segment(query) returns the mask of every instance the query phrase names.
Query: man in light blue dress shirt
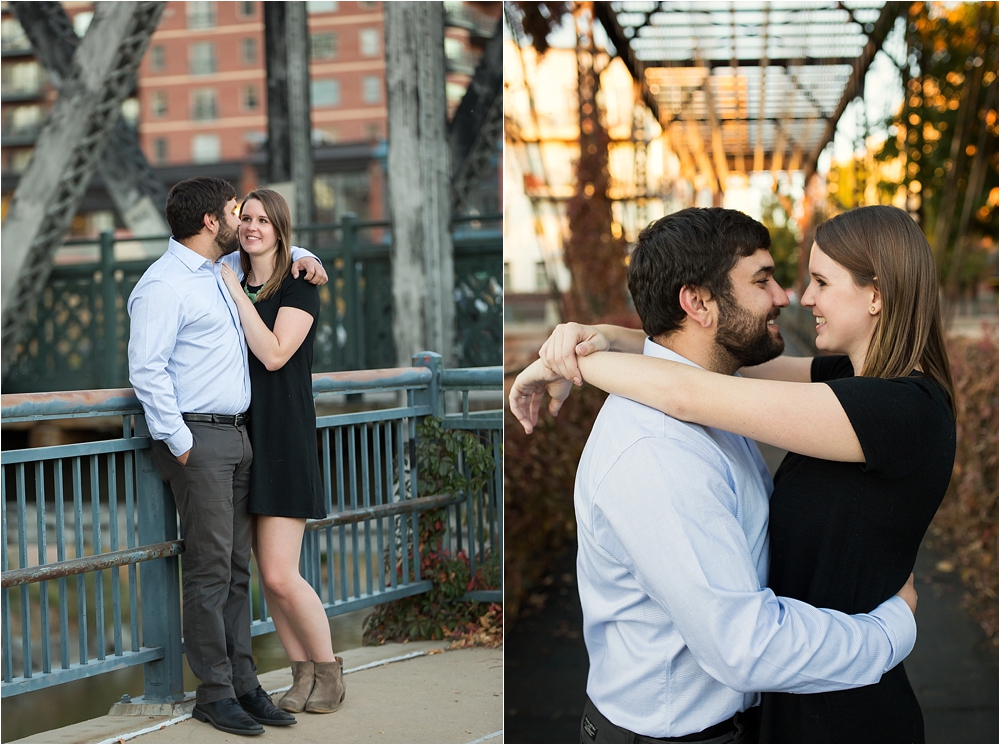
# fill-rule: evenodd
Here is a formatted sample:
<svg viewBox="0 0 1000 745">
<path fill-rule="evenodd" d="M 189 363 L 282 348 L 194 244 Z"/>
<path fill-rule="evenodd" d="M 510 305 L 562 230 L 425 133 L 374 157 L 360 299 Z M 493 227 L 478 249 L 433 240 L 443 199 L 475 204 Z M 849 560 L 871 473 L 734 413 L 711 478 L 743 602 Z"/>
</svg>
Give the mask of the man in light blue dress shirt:
<svg viewBox="0 0 1000 745">
<path fill-rule="evenodd" d="M 578 580 L 590 666 L 580 742 L 756 742 L 760 691 L 816 692 L 845 689 L 874 683 L 909 653 L 916 639 L 912 608 L 898 594 L 869 614 L 851 616 L 774 595 L 766 586 L 769 561 L 768 516 L 772 479 L 755 443 L 735 434 L 681 421 L 622 397 L 609 396 L 595 423 L 577 470 L 575 493 L 578 545 Z M 643 353 L 728 374 L 779 356 L 785 344 L 770 322 L 789 301 L 774 279 L 768 230 L 742 213 L 717 208 L 683 210 L 654 222 L 641 233 L 630 260 L 628 286 L 647 335 Z M 516 385 L 511 397 L 531 391 Z"/>
<path fill-rule="evenodd" d="M 251 393 L 246 343 L 236 307 L 220 275 L 221 261 L 240 273 L 236 192 L 227 181 L 199 176 L 176 184 L 168 197 L 166 211 L 172 234 L 166 253 L 148 268 L 130 295 L 128 307 L 131 323 L 129 350 L 130 380 L 143 407 L 151 436 L 153 460 L 161 476 L 170 484 L 184 530 L 183 580 L 185 652 L 192 670 L 199 679 L 194 717 L 224 731 L 244 735 L 263 734 L 262 724 L 293 725 L 295 718 L 275 707 L 258 682 L 251 646 L 249 589 L 252 519 L 247 509 L 252 452 L 245 428 Z M 293 247 L 294 273 L 305 271 L 308 279 L 320 285 L 327 277 L 313 254 Z"/>
</svg>

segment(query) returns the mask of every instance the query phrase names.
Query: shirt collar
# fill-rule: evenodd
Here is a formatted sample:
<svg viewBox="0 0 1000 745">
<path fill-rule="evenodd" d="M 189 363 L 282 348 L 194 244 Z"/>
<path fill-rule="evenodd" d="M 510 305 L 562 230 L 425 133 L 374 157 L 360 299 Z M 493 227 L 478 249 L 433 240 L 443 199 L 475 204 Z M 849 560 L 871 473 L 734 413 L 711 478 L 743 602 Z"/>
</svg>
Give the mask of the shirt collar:
<svg viewBox="0 0 1000 745">
<path fill-rule="evenodd" d="M 678 362 L 702 369 L 700 366 L 675 352 L 662 346 L 649 337 L 647 337 L 644 344 L 643 355 L 650 356 Z"/>
<path fill-rule="evenodd" d="M 210 260 L 185 246 L 172 237 L 170 237 L 168 245 L 168 251 L 174 255 L 187 267 L 193 272 L 203 267 L 206 263 L 210 265 L 213 263 Z"/>
</svg>

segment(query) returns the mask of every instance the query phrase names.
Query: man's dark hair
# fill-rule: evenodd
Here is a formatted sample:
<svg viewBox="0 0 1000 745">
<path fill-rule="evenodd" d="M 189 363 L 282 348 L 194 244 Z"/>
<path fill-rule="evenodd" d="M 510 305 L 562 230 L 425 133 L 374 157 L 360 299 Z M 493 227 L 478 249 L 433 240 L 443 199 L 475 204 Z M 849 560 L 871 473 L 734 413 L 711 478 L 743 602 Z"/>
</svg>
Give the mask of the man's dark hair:
<svg viewBox="0 0 1000 745">
<path fill-rule="evenodd" d="M 230 183 L 222 179 L 211 177 L 194 177 L 177 183 L 171 190 L 166 201 L 166 217 L 173 236 L 177 240 L 183 240 L 199 233 L 203 227 L 203 215 L 212 214 L 221 222 L 226 220 L 225 207 L 228 202 L 236 197 L 236 190 Z"/>
<path fill-rule="evenodd" d="M 687 285 L 701 287 L 722 303 L 732 299 L 730 273 L 740 258 L 752 255 L 761 248 L 770 249 L 770 237 L 766 227 L 739 211 L 721 208 L 689 208 L 666 216 L 652 223 L 641 231 L 630 257 L 628 272 L 628 286 L 645 333 L 653 338 L 679 329 L 686 315 L 679 302 L 680 289 Z"/>
</svg>

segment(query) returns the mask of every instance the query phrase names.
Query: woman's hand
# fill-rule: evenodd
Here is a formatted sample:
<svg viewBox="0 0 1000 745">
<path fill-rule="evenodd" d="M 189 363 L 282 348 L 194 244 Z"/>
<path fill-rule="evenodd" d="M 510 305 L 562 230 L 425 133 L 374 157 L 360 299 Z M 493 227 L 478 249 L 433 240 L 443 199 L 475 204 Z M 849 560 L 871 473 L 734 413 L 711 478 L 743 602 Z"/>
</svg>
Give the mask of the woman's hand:
<svg viewBox="0 0 1000 745">
<path fill-rule="evenodd" d="M 572 382 L 549 368 L 540 358 L 530 365 L 517 376 L 510 392 L 509 399 L 511 411 L 522 425 L 526 433 L 530 435 L 537 422 L 539 409 L 545 393 L 550 395 L 549 411 L 553 416 L 557 414 L 572 389 Z"/>
<path fill-rule="evenodd" d="M 223 263 L 220 270 L 222 278 L 235 301 L 238 301 L 238 297 L 245 294 L 238 278 L 233 270 L 227 265 Z"/>
<path fill-rule="evenodd" d="M 570 322 L 556 327 L 540 349 L 539 356 L 547 368 L 579 386 L 584 380 L 577 361 L 577 356 L 585 356 L 597 351 L 605 351 L 611 348 L 608 338 L 596 327 Z"/>
</svg>

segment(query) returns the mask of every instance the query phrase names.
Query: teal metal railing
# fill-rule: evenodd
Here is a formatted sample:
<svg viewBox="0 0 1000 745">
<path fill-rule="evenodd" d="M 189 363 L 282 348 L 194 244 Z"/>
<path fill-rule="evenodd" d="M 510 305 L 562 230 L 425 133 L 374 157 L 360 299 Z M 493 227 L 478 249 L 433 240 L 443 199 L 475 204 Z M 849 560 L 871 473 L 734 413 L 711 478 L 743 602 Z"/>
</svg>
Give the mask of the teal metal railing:
<svg viewBox="0 0 1000 745">
<path fill-rule="evenodd" d="M 24 392 L 110 388 L 128 386 L 127 353 L 129 320 L 125 304 L 134 286 L 154 259 L 116 259 L 116 244 L 132 246 L 162 252 L 166 248 L 167 236 L 117 241 L 109 230 L 97 241 L 67 241 L 63 247 L 64 262 L 54 266 L 47 285 L 29 320 L 28 329 L 3 382 L 4 392 Z M 319 255 L 331 279 L 320 291 L 321 303 L 314 353 L 314 372 L 360 370 L 397 365 L 393 336 L 392 249 L 391 223 L 383 221 L 360 221 L 348 214 L 338 224 L 310 226 L 295 232 L 293 241 Z M 461 217 L 453 219 L 457 366 L 478 367 L 502 364 L 502 240 L 499 216 Z"/>
<path fill-rule="evenodd" d="M 3 425 L 64 419 L 121 418 L 121 437 L 93 442 L 2 451 L 2 697 L 12 696 L 140 664 L 144 669 L 144 701 L 173 702 L 183 697 L 179 557 L 185 548 L 171 493 L 153 468 L 144 416 L 131 389 L 2 395 Z M 484 561 L 502 561 L 502 367 L 443 370 L 439 354 L 416 355 L 413 367 L 313 375 L 313 391 L 320 401 L 331 394 L 392 394 L 396 402 L 383 408 L 318 416 L 315 423 L 328 517 L 308 522 L 302 553 L 303 576 L 317 589 L 329 617 L 427 591 L 432 584 L 420 574 L 419 514 L 446 506 L 446 549 L 468 553 L 473 571 Z M 479 493 L 420 495 L 416 473 L 417 423 L 427 416 L 441 417 L 444 427 L 472 431 L 493 455 L 493 477 Z M 274 631 L 259 584 L 252 588 L 254 636 Z M 502 602 L 502 590 L 472 592 L 464 600 Z"/>
</svg>

